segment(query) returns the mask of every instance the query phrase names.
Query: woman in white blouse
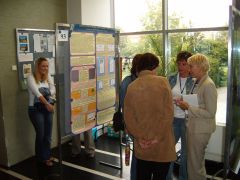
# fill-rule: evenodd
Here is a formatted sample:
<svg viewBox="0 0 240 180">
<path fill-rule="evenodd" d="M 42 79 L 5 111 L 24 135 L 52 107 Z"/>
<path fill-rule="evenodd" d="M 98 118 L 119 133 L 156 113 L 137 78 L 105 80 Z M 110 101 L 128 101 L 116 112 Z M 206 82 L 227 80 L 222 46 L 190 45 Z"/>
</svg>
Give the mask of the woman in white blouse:
<svg viewBox="0 0 240 180">
<path fill-rule="evenodd" d="M 54 108 L 54 101 L 53 96 L 55 96 L 56 91 L 53 82 L 52 78 L 48 75 L 48 62 L 46 58 L 39 57 L 35 64 L 35 70 L 33 74 L 29 75 L 27 81 L 29 96 L 29 106 L 28 111 L 29 117 L 34 127 L 36 133 L 35 148 L 35 153 L 38 161 L 45 164 L 47 166 L 52 166 L 53 164 L 51 156 L 50 157 L 51 151 L 51 143 L 52 127 L 52 123 Z"/>
</svg>

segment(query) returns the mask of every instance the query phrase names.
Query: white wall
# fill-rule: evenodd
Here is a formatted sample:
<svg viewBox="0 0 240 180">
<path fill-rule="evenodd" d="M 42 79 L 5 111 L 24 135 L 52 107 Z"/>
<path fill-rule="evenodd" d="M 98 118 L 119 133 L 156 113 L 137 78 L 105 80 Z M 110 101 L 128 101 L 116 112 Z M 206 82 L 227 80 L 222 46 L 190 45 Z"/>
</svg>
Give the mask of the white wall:
<svg viewBox="0 0 240 180">
<path fill-rule="evenodd" d="M 223 162 L 224 155 L 224 151 L 225 135 L 225 131 L 226 127 L 224 126 L 217 125 L 216 130 L 212 135 L 209 142 L 208 146 L 207 146 L 205 158 L 209 160 L 211 160 L 219 162 Z"/>
<path fill-rule="evenodd" d="M 110 4 L 110 0 L 82 0 L 82 6 L 81 4 L 82 14 L 82 24 L 85 25 L 91 25 L 105 27 L 111 27 Z"/>
<path fill-rule="evenodd" d="M 91 25 L 94 26 L 106 27 L 110 28 L 114 27 L 113 22 L 113 7 L 112 9 L 113 4 L 113 0 L 68 0 L 67 3 L 67 16 L 68 23 L 73 24 Z"/>
<path fill-rule="evenodd" d="M 81 0 L 67 0 L 67 22 L 70 24 L 81 24 Z"/>
</svg>

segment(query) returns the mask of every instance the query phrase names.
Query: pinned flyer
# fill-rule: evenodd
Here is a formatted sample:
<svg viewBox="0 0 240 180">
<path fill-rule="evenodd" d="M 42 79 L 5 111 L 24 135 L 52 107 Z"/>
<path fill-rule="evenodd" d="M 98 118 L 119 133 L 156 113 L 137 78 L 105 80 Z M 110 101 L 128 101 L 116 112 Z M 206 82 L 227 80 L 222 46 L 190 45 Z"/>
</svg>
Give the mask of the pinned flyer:
<svg viewBox="0 0 240 180">
<path fill-rule="evenodd" d="M 68 30 L 59 30 L 57 36 L 57 40 L 60 41 L 68 41 L 68 33 L 69 35 Z"/>
<path fill-rule="evenodd" d="M 18 52 L 21 53 L 23 52 L 26 53 L 30 52 L 29 41 L 29 34 L 27 33 L 19 33 L 17 34 L 18 38 Z"/>
</svg>

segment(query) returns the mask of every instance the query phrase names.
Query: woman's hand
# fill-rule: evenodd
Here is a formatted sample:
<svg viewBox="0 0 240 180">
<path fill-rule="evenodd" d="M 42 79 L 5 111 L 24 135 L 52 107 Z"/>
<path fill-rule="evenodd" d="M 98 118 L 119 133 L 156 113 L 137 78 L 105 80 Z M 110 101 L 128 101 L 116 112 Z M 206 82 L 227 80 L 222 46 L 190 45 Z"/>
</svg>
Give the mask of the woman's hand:
<svg viewBox="0 0 240 180">
<path fill-rule="evenodd" d="M 54 112 L 54 105 L 50 104 L 45 98 L 44 96 L 40 96 L 39 98 L 40 102 L 44 105 L 49 112 Z"/>
<path fill-rule="evenodd" d="M 45 104 L 46 109 L 50 112 L 54 112 L 54 105 L 50 104 L 51 103 L 46 103 L 48 104 Z"/>
<path fill-rule="evenodd" d="M 181 109 L 186 110 L 190 109 L 189 108 L 189 104 L 187 102 L 183 101 L 178 101 L 178 105 Z"/>
<path fill-rule="evenodd" d="M 158 140 L 156 139 L 147 140 L 145 139 L 139 139 L 138 142 L 141 148 L 143 149 L 147 149 L 151 148 L 154 144 L 158 143 Z"/>
<path fill-rule="evenodd" d="M 183 100 L 181 96 L 177 96 L 173 98 L 173 100 L 174 104 L 178 105 L 180 101 L 182 101 Z"/>
</svg>

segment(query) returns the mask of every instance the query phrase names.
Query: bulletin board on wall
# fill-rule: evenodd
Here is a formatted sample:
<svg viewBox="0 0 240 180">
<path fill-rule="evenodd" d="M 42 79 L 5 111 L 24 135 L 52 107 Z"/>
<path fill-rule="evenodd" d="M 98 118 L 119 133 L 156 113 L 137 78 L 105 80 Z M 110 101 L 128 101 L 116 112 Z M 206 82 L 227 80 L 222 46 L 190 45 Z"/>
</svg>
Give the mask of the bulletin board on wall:
<svg viewBox="0 0 240 180">
<path fill-rule="evenodd" d="M 35 61 L 40 57 L 46 57 L 49 63 L 49 74 L 53 76 L 55 73 L 55 32 L 54 30 L 36 29 L 31 29 L 17 28 L 16 30 L 17 62 L 18 72 L 20 85 L 22 89 L 27 89 L 27 87 L 26 80 L 28 75 L 34 71 L 34 67 Z"/>
<path fill-rule="evenodd" d="M 97 125 L 103 124 L 111 120 L 116 108 L 116 83 L 119 83 L 116 79 L 118 71 L 116 65 L 116 61 L 118 54 L 118 39 L 119 33 L 115 29 L 92 26 L 87 26 L 76 24 L 70 24 L 65 26 L 61 24 L 57 24 L 56 32 L 57 56 L 65 51 L 70 57 L 65 57 L 68 64 L 64 66 L 70 68 L 66 72 L 69 79 L 69 88 L 65 88 L 70 97 L 66 98 L 66 104 L 70 111 L 69 115 L 65 121 L 65 132 L 68 132 L 71 128 L 71 133 L 78 134 L 92 128 Z M 58 52 L 59 47 L 64 51 Z"/>
</svg>

